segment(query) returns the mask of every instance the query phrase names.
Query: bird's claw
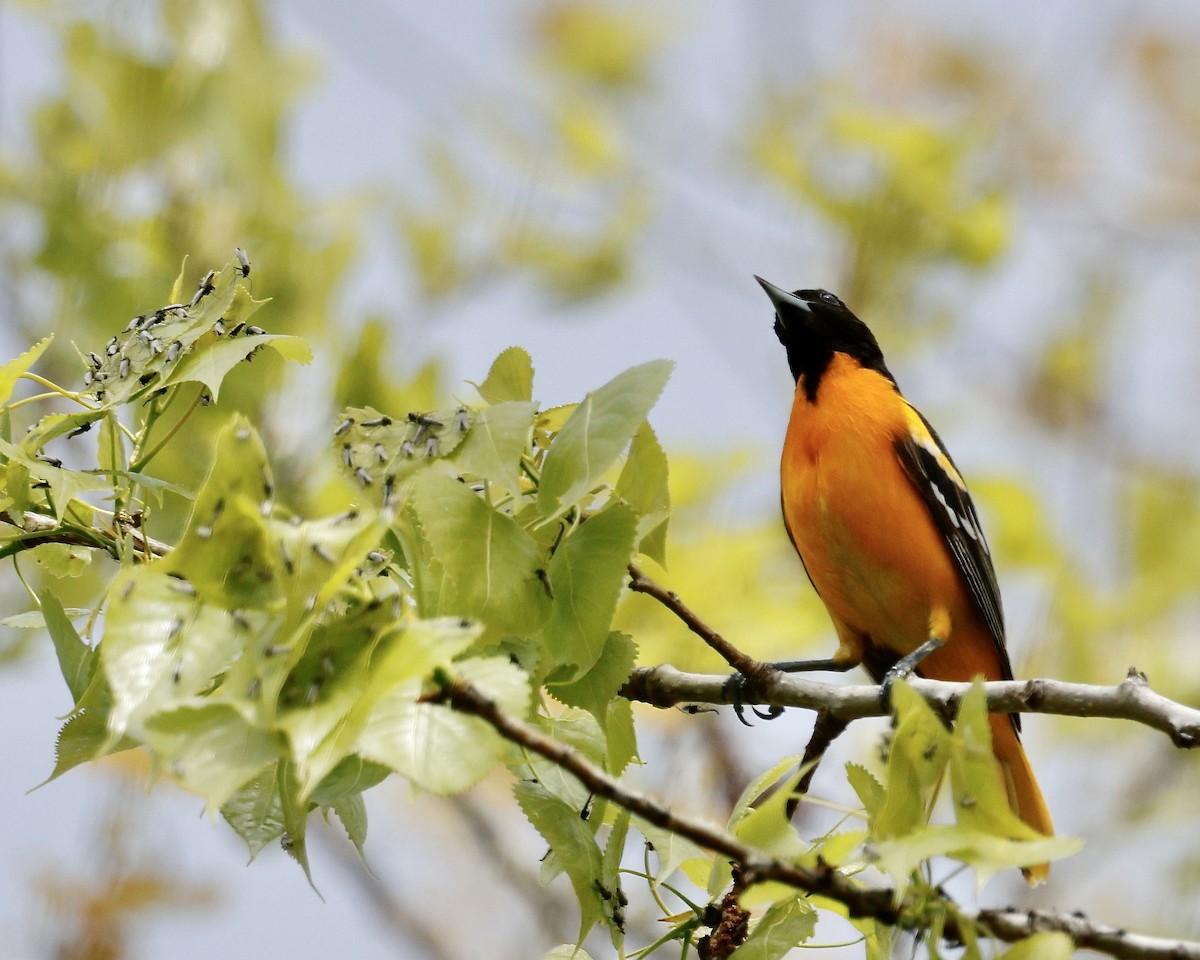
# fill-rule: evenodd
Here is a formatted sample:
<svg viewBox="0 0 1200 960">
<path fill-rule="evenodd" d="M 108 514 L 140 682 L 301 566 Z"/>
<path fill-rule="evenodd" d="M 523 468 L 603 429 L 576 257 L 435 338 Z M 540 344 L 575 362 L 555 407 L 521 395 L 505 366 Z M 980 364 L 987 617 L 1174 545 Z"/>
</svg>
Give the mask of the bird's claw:
<svg viewBox="0 0 1200 960">
<path fill-rule="evenodd" d="M 756 717 L 762 720 L 773 720 L 785 712 L 783 707 L 772 705 L 762 708 L 755 704 L 745 702 L 753 692 L 753 684 L 745 674 L 735 673 L 725 682 L 725 690 L 728 695 L 736 716 L 743 725 L 754 726 L 753 722 L 747 719 L 745 713 L 747 706 Z"/>
</svg>

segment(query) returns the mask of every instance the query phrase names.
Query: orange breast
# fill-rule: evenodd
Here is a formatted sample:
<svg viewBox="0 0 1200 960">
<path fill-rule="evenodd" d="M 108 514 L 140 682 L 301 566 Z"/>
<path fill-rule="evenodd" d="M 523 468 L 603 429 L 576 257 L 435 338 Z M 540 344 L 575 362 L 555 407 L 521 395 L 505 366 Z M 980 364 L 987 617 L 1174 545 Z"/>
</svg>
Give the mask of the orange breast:
<svg viewBox="0 0 1200 960">
<path fill-rule="evenodd" d="M 922 498 L 905 473 L 894 448 L 894 440 L 907 432 L 906 406 L 887 379 L 836 353 L 820 384 L 817 404 L 809 402 L 801 386 L 797 389 L 782 458 L 781 473 L 784 513 L 788 528 L 816 588 L 834 621 L 842 645 L 838 657 L 861 662 L 872 647 L 895 658 L 913 650 L 937 630 L 948 645 L 922 662 L 921 674 L 948 679 L 968 679 L 977 674 L 999 677 L 1000 665 L 993 646 Z"/>
</svg>

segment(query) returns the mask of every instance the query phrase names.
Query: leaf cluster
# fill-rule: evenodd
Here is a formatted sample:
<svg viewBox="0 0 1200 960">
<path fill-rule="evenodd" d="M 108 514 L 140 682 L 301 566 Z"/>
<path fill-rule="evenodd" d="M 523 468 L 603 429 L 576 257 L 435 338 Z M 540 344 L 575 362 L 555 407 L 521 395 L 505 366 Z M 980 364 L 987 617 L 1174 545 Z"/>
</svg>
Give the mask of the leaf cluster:
<svg viewBox="0 0 1200 960">
<path fill-rule="evenodd" d="M 619 692 L 635 663 L 637 643 L 612 625 L 629 566 L 640 555 L 664 564 L 670 505 L 667 459 L 646 419 L 671 373 L 665 360 L 635 366 L 572 404 L 542 410 L 533 398 L 533 362 L 520 347 L 503 351 L 476 389 L 479 400 L 433 410 L 389 411 L 349 406 L 330 427 L 330 451 L 356 505 L 337 514 L 306 518 L 281 505 L 265 444 L 245 417 L 235 416 L 218 435 L 205 478 L 191 491 L 189 521 L 173 546 L 155 541 L 146 530 L 165 487 L 148 468 L 194 409 L 218 399 L 227 373 L 265 347 L 306 362 L 304 342 L 256 328 L 242 262 L 209 273 L 189 299 L 176 285 L 169 305 L 131 320 L 99 349 L 80 351 L 84 389 L 58 388 L 31 371 L 45 343 L 0 369 L 6 401 L 20 378 L 34 378 L 53 390 L 5 405 L 6 426 L 14 410 L 32 401 L 68 398 L 80 411 L 44 415 L 20 440 L 2 439 L 4 551 L 13 558 L 64 545 L 111 556 L 112 576 L 95 607 L 69 611 L 51 586 L 35 596 L 74 702 L 59 738 L 54 778 L 82 763 L 134 748 L 148 751 L 155 772 L 196 793 L 243 838 L 252 856 L 276 840 L 308 871 L 306 833 L 311 814 L 335 815 L 361 853 L 368 832 L 364 792 L 395 772 L 423 791 L 461 792 L 503 764 L 512 772 L 517 805 L 550 846 L 542 879 L 565 874 L 581 905 L 579 940 L 600 923 L 619 947 L 624 939 L 629 876 L 641 877 L 670 922 L 662 942 L 695 943 L 710 920 L 708 907 L 678 883 L 682 876 L 716 902 L 737 881 L 728 863 L 598 797 L 555 763 L 502 737 L 482 719 L 456 711 L 435 695 L 448 676 L 457 678 L 615 778 L 639 757 L 633 712 Z M 867 827 L 802 841 L 782 811 L 797 774 L 773 793 L 763 791 L 795 762 L 785 760 L 749 785 L 728 820 L 732 835 L 771 856 L 885 874 L 904 889 L 934 890 L 925 866 L 934 855 L 956 858 L 988 873 L 1066 854 L 1071 842 L 1030 837 L 1009 812 L 991 755 L 983 701 L 969 699 L 953 732 L 920 699 L 897 689 L 898 724 L 883 782 L 854 766 L 849 775 L 866 809 Z M 736 895 L 756 911 L 741 951 L 764 958 L 812 936 L 818 907 L 838 907 L 770 882 Z M 75 470 L 47 453 L 97 424 L 99 467 Z M 927 824 L 937 784 L 950 769 L 958 823 L 946 828 Z M 643 870 L 625 866 L 635 830 L 646 842 Z M 893 931 L 863 923 L 867 944 L 888 943 Z M 685 904 L 683 914 L 667 908 L 663 893 Z"/>
</svg>

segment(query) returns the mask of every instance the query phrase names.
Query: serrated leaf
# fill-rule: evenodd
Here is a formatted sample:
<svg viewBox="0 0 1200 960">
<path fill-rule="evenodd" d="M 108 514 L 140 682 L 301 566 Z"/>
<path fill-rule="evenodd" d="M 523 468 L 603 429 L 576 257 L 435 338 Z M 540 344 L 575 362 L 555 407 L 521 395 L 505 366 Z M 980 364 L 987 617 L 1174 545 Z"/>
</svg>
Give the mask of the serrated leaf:
<svg viewBox="0 0 1200 960">
<path fill-rule="evenodd" d="M 862 765 L 850 762 L 846 764 L 847 779 L 862 803 L 866 811 L 869 823 L 874 824 L 876 818 L 882 808 L 886 794 L 884 788 L 870 771 Z"/>
<path fill-rule="evenodd" d="M 653 848 L 658 865 L 654 875 L 655 882 L 661 883 L 667 880 L 687 861 L 704 858 L 704 852 L 691 840 L 638 818 L 634 818 L 633 825 Z"/>
<path fill-rule="evenodd" d="M 533 633 L 545 619 L 550 603 L 537 572 L 543 564 L 543 553 L 532 538 L 509 516 L 497 511 L 464 485 L 448 477 L 427 472 L 418 477 L 413 486 L 412 502 L 424 537 L 445 576 L 437 602 L 436 614 L 477 618 L 485 625 L 485 638 L 499 639 L 508 634 L 525 635 Z"/>
<path fill-rule="evenodd" d="M 95 422 L 107 415 L 105 409 L 78 410 L 70 413 L 53 413 L 42 417 L 29 429 L 21 439 L 19 448 L 27 454 L 32 455 L 42 450 L 50 441 L 78 431 L 84 433 L 90 430 Z"/>
<path fill-rule="evenodd" d="M 277 752 L 272 734 L 252 726 L 234 707 L 219 703 L 203 703 L 193 706 L 183 706 L 148 716 L 144 723 L 144 740 L 155 752 L 156 764 L 187 789 L 204 798 L 207 812 L 216 812 L 266 765 L 277 759 Z"/>
<path fill-rule="evenodd" d="M 608 927 L 614 948 L 620 953 L 624 939 L 624 908 L 622 901 L 621 863 L 631 820 L 630 811 L 622 809 L 618 812 L 610 830 L 603 852 L 598 892 L 604 902 L 603 919 Z"/>
<path fill-rule="evenodd" d="M 905 835 L 872 842 L 869 848 L 874 866 L 894 879 L 898 896 L 902 896 L 911 875 L 921 864 L 936 856 L 953 857 L 973 867 L 981 885 L 996 872 L 1043 863 L 1074 854 L 1082 847 L 1081 841 L 1072 838 L 1050 837 L 1021 841 L 998 837 L 960 826 L 938 826 L 920 827 Z"/>
<path fill-rule="evenodd" d="M 390 767 L 423 789 L 442 795 L 467 789 L 485 775 L 507 751 L 507 744 L 486 721 L 457 712 L 444 705 L 416 702 L 422 688 L 419 678 L 401 684 L 377 700 L 357 740 L 357 751 L 366 758 Z M 505 657 L 467 659 L 454 663 L 453 671 L 488 695 L 502 710 L 521 718 L 528 710 L 530 691 L 528 676 Z"/>
<path fill-rule="evenodd" d="M 43 339 L 19 356 L 0 367 L 0 406 L 6 405 L 10 399 L 16 384 L 41 356 L 53 340 L 53 334 Z"/>
<path fill-rule="evenodd" d="M 653 430 L 647 422 L 642 423 L 632 441 L 627 459 L 615 487 L 616 495 L 632 507 L 638 515 L 638 551 L 666 567 L 666 533 L 671 509 L 668 482 L 668 460 Z"/>
<path fill-rule="evenodd" d="M 605 765 L 606 741 L 598 723 L 590 713 L 576 708 L 568 708 L 555 717 L 536 715 L 534 721 L 548 736 L 578 751 L 588 760 L 600 766 Z M 591 797 L 590 790 L 559 765 L 538 755 L 526 753 L 512 767 L 516 777 L 533 777 L 551 794 L 578 813 L 587 806 Z M 595 832 L 596 825 L 592 824 L 589 829 Z"/>
<path fill-rule="evenodd" d="M 274 487 L 262 441 L 244 418 L 238 415 L 218 436 L 212 466 L 199 491 L 186 528 L 174 552 L 163 561 L 164 569 L 190 582 L 202 600 L 232 609 L 276 609 L 283 603 L 282 560 L 274 544 L 269 543 L 266 516 Z"/>
<path fill-rule="evenodd" d="M 561 543 L 545 569 L 555 597 L 542 633 L 552 669 L 549 679 L 555 682 L 569 682 L 590 670 L 599 658 L 607 642 L 617 601 L 624 584 L 628 564 L 633 553 L 636 530 L 636 515 L 622 503 L 613 503 L 591 517 Z"/>
<path fill-rule="evenodd" d="M 949 759 L 951 783 L 957 822 L 962 826 L 1011 839 L 1039 839 L 1042 835 L 1024 822 L 1012 811 L 992 747 L 989 715 L 982 683 L 977 679 L 961 701 L 952 739 L 952 748 Z M 999 722 L 1010 723 L 1008 716 L 996 715 Z"/>
<path fill-rule="evenodd" d="M 472 474 L 497 485 L 511 494 L 519 494 L 519 463 L 529 444 L 532 420 L 536 409 L 534 404 L 527 402 L 505 402 L 495 404 L 476 412 L 466 436 L 455 451 L 451 459 L 463 473 Z"/>
<path fill-rule="evenodd" d="M 318 786 L 313 792 L 311 800 L 321 806 L 331 806 L 341 798 L 353 794 L 360 794 L 380 783 L 390 775 L 391 771 L 384 766 L 367 761 L 357 756 L 350 756 L 341 762 Z"/>
<path fill-rule="evenodd" d="M 614 776 L 619 776 L 639 755 L 632 706 L 628 700 L 618 697 L 609 702 L 604 730 L 606 737 L 606 766 Z"/>
<path fill-rule="evenodd" d="M 550 846 L 571 883 L 580 905 L 580 926 L 578 939 L 581 943 L 592 927 L 604 917 L 603 902 L 596 885 L 602 874 L 602 854 L 587 822 L 580 819 L 579 813 L 548 792 L 542 783 L 523 781 L 514 785 L 514 794 L 525 816 Z"/>
<path fill-rule="evenodd" d="M 61 522 L 72 500 L 86 493 L 109 489 L 109 484 L 105 479 L 81 471 L 55 466 L 31 455 L 24 449 L 0 439 L 0 451 L 12 461 L 19 463 L 27 470 L 30 476 L 47 483 L 55 519 Z M 93 415 L 89 413 L 80 422 L 92 422 L 102 414 Z"/>
<path fill-rule="evenodd" d="M 513 346 L 502 351 L 493 362 L 488 374 L 483 383 L 475 385 L 482 398 L 490 404 L 497 404 L 509 401 L 530 401 L 532 397 L 533 367 L 529 354 L 521 347 Z"/>
<path fill-rule="evenodd" d="M 332 804 L 331 808 L 342 824 L 349 840 L 353 843 L 359 854 L 360 858 L 365 858 L 364 849 L 367 833 L 367 813 L 365 803 L 361 794 L 348 794 Z"/>
<path fill-rule="evenodd" d="M 807 900 L 795 896 L 772 904 L 754 926 L 746 940 L 731 955 L 732 960 L 779 960 L 795 947 L 807 942 L 813 935 L 817 920 L 817 911 Z"/>
<path fill-rule="evenodd" d="M 599 482 L 602 476 L 615 462 L 645 419 L 664 387 L 673 367 L 669 361 L 659 360 L 633 367 L 586 396 L 556 435 L 544 461 L 539 488 L 538 508 L 548 521 L 564 513 Z"/>
<path fill-rule="evenodd" d="M 630 636 L 613 630 L 607 637 L 600 655 L 590 669 L 576 680 L 568 683 L 555 683 L 547 685 L 548 692 L 563 703 L 588 710 L 597 720 L 603 729 L 607 728 L 609 704 L 632 672 L 637 657 L 637 645 Z"/>
<path fill-rule="evenodd" d="M 303 364 L 309 364 L 313 358 L 311 348 L 303 338 L 280 334 L 262 334 L 251 337 L 244 336 L 225 338 L 200 345 L 180 357 L 178 361 L 160 381 L 163 386 L 191 382 L 203 383 L 216 401 L 225 377 L 234 367 L 261 346 L 268 346 L 285 358 Z"/>
<path fill-rule="evenodd" d="M 306 836 L 307 820 L 311 805 L 300 798 L 296 781 L 293 777 L 290 762 L 284 761 L 277 765 L 277 789 L 284 828 L 281 843 L 286 853 L 301 866 L 312 889 L 321 896 L 313 880 L 307 855 Z"/>
<path fill-rule="evenodd" d="M 112 743 L 104 713 L 99 711 L 85 710 L 72 714 L 66 721 L 58 734 L 55 751 L 56 759 L 54 769 L 45 782 L 50 782 L 74 767 L 109 754 L 133 748 L 137 744 L 127 737 Z"/>
<path fill-rule="evenodd" d="M 111 586 L 103 639 L 98 648 L 103 669 L 114 700 L 109 722 L 112 735 L 139 734 L 144 720 L 156 714 L 185 707 L 237 658 L 242 649 L 239 629 L 228 611 L 200 602 L 193 588 L 163 572 L 158 564 L 120 572 Z"/>
<path fill-rule="evenodd" d="M 221 809 L 222 816 L 247 845 L 251 862 L 266 845 L 280 837 L 284 830 L 283 814 L 277 785 L 278 773 L 276 762 L 261 771 L 228 799 Z"/>
<path fill-rule="evenodd" d="M 901 837 L 922 826 L 927 822 L 933 799 L 940 784 L 951 751 L 951 734 L 929 705 L 902 680 L 893 685 L 891 696 L 893 709 L 897 720 L 888 755 L 885 799 L 874 826 L 874 835 L 880 838 Z"/>
<path fill-rule="evenodd" d="M 97 659 L 94 652 L 79 636 L 59 600 L 49 590 L 44 590 L 39 594 L 40 612 L 53 643 L 60 668 L 74 702 L 80 701 L 96 669 Z"/>
</svg>

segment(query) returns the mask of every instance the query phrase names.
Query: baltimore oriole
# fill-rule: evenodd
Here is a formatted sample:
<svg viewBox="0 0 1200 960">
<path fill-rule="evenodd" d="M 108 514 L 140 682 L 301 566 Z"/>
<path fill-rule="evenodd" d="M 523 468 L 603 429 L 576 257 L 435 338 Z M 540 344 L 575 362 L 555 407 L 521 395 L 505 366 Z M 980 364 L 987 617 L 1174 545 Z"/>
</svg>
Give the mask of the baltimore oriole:
<svg viewBox="0 0 1200 960">
<path fill-rule="evenodd" d="M 872 332 L 836 296 L 824 290 L 785 291 L 756 277 L 776 307 L 775 332 L 785 348 L 796 386 L 781 460 L 781 501 L 785 526 L 813 585 L 829 612 L 840 644 L 830 660 L 790 663 L 789 668 L 846 670 L 861 663 L 878 683 L 914 671 L 927 678 L 957 681 L 1012 679 L 996 575 L 976 511 L 962 478 L 933 427 L 901 394 Z M 1028 825 L 1046 836 L 1053 835 L 1051 818 L 1019 738 L 1019 716 L 994 714 L 989 718 L 993 747 L 1012 810 Z M 1031 884 L 1046 879 L 1048 865 L 1037 865 L 1024 871 Z"/>
</svg>

